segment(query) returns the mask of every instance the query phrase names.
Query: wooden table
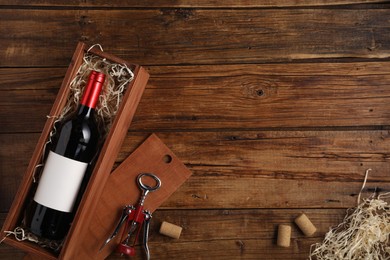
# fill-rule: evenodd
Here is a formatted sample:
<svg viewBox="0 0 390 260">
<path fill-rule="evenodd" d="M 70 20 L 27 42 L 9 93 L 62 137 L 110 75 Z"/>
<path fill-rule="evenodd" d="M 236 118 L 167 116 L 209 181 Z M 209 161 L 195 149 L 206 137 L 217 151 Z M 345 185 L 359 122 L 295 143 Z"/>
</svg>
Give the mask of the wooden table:
<svg viewBox="0 0 390 260">
<path fill-rule="evenodd" d="M 346 208 L 354 207 L 367 169 L 372 168 L 363 196 L 369 196 L 375 189 L 381 192 L 390 191 L 389 165 L 390 161 L 390 23 L 390 6 L 373 1 L 345 0 L 332 1 L 306 0 L 292 6 L 289 1 L 212 1 L 206 0 L 114 1 L 109 5 L 101 1 L 70 1 L 60 4 L 53 0 L 38 1 L 4 0 L 0 4 L 0 107 L 0 225 L 4 220 L 55 97 L 77 42 L 100 43 L 106 51 L 147 68 L 151 78 L 117 161 L 122 162 L 150 133 L 156 133 L 191 170 L 193 175 L 154 215 L 150 238 L 150 247 L 153 259 L 307 259 L 311 244 L 321 241 L 329 228 L 341 222 Z M 292 222 L 303 211 L 319 229 L 314 237 L 307 238 Z M 278 224 L 292 224 L 292 240 L 289 248 L 276 247 L 276 233 Z M 159 235 L 158 229 L 162 220 L 183 226 L 182 236 L 177 240 Z M 25 254 L 6 245 L 0 245 L 0 259 L 22 259 Z"/>
</svg>

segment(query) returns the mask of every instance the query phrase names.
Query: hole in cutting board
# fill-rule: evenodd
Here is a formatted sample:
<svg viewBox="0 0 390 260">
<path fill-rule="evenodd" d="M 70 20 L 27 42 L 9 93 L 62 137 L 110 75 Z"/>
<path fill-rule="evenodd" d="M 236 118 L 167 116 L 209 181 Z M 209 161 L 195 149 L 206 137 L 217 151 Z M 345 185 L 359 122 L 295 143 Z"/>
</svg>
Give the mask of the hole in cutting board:
<svg viewBox="0 0 390 260">
<path fill-rule="evenodd" d="M 168 154 L 163 157 L 163 161 L 168 164 L 172 162 L 172 157 Z"/>
</svg>

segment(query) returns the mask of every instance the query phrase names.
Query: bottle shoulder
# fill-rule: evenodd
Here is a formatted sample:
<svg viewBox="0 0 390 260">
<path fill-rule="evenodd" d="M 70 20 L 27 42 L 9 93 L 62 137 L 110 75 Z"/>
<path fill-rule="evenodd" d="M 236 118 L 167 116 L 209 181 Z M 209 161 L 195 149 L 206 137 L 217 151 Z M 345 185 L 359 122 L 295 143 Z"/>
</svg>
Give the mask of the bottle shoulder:
<svg viewBox="0 0 390 260">
<path fill-rule="evenodd" d="M 53 138 L 52 143 L 53 141 L 52 151 L 56 153 L 72 159 L 83 161 L 89 161 L 93 156 L 96 151 L 97 146 L 100 136 L 95 120 L 91 117 L 85 117 L 75 116 L 64 120 L 56 129 L 56 132 Z"/>
</svg>

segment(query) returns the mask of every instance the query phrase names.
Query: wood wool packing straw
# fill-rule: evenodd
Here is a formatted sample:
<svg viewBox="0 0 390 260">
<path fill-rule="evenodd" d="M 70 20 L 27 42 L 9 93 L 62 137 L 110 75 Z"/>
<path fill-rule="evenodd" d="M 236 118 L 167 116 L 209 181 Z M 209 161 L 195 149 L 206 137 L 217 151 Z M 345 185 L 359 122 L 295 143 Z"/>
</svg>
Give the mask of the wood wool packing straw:
<svg viewBox="0 0 390 260">
<path fill-rule="evenodd" d="M 291 234 L 291 226 L 289 225 L 280 224 L 278 227 L 277 245 L 281 247 L 288 247 L 290 246 Z"/>
<path fill-rule="evenodd" d="M 170 223 L 163 221 L 165 222 L 162 222 L 159 233 L 176 239 L 179 239 L 180 235 L 181 235 L 182 227 Z"/>
<path fill-rule="evenodd" d="M 295 220 L 295 222 L 301 230 L 306 236 L 311 236 L 316 232 L 316 228 L 309 219 L 303 212 L 302 214 L 298 216 Z"/>
</svg>

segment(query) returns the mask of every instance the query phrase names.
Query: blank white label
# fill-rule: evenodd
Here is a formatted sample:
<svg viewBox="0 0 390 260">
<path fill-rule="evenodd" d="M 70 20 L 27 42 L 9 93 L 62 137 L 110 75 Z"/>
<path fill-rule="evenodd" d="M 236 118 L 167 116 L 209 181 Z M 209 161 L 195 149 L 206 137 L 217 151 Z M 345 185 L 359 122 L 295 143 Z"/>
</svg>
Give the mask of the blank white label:
<svg viewBox="0 0 390 260">
<path fill-rule="evenodd" d="M 67 212 L 71 212 L 72 210 L 88 164 L 86 163 L 67 158 L 50 151 L 45 164 L 34 199 L 38 203 L 44 206 L 60 211 Z"/>
</svg>

